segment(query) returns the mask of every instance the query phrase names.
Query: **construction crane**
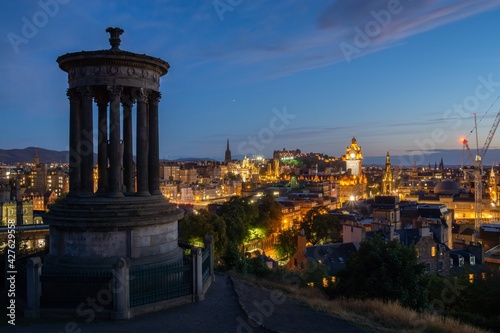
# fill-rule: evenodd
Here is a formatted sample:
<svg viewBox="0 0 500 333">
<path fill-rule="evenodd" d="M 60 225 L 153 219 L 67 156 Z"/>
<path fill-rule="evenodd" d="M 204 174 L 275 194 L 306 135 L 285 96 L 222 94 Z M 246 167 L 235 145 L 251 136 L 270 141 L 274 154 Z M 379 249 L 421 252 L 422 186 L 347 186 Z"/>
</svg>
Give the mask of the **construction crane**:
<svg viewBox="0 0 500 333">
<path fill-rule="evenodd" d="M 481 150 L 479 152 L 478 137 L 478 131 L 476 113 L 474 113 L 474 126 L 476 141 L 476 154 L 474 158 L 466 138 L 462 138 L 461 141 L 466 148 L 474 168 L 474 178 L 475 186 L 474 184 L 475 191 L 474 195 L 475 199 L 475 231 L 477 235 L 479 233 L 479 229 L 482 223 L 482 194 L 483 188 L 482 184 L 483 164 L 482 162 L 488 150 L 495 133 L 500 122 L 500 110 L 496 116 L 495 120 L 489 132 L 485 142 Z"/>
</svg>

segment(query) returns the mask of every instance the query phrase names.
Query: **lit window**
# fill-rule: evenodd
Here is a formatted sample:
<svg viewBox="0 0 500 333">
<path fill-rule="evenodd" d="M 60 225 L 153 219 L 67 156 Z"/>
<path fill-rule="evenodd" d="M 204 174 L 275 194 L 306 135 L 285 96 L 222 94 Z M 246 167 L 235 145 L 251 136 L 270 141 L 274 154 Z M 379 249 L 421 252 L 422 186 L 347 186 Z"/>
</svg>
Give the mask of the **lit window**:
<svg viewBox="0 0 500 333">
<path fill-rule="evenodd" d="M 416 257 L 419 258 L 420 256 L 420 249 L 418 248 L 416 248 Z"/>
<path fill-rule="evenodd" d="M 431 248 L 431 256 L 434 257 L 435 257 L 437 252 L 436 253 L 436 248 L 437 247 L 433 246 Z"/>
<path fill-rule="evenodd" d="M 328 279 L 327 278 L 323 278 L 323 287 L 326 287 L 324 288 L 328 287 Z"/>
<path fill-rule="evenodd" d="M 331 277 L 331 282 L 334 283 L 336 282 L 336 277 L 334 276 Z"/>
<path fill-rule="evenodd" d="M 469 274 L 469 283 L 473 283 L 474 281 L 474 274 Z"/>
<path fill-rule="evenodd" d="M 314 282 L 310 282 L 306 284 L 309 286 L 310 287 L 314 287 Z"/>
</svg>

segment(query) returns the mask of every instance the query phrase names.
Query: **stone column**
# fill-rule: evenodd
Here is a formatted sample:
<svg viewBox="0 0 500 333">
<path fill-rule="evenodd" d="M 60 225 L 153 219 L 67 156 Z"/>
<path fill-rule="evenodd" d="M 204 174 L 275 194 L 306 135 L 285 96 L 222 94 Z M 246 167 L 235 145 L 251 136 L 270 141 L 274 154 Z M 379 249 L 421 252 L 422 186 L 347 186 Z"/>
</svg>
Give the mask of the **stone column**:
<svg viewBox="0 0 500 333">
<path fill-rule="evenodd" d="M 69 151 L 69 191 L 68 195 L 71 196 L 78 195 L 80 187 L 81 173 L 81 164 L 80 143 L 81 121 L 81 95 L 74 89 L 68 89 L 67 94 L 70 101 L 70 120 L 69 143 L 70 144 Z"/>
<path fill-rule="evenodd" d="M 133 98 L 130 95 L 126 94 L 122 95 L 123 115 L 123 135 L 124 153 L 123 158 L 124 176 L 124 180 L 125 192 L 129 194 L 135 192 L 134 183 L 133 155 L 132 118 L 132 106 L 134 102 Z"/>
<path fill-rule="evenodd" d="M 148 131 L 148 124 L 147 107 L 148 95 L 146 90 L 141 88 L 139 91 L 137 98 L 137 141 L 136 148 L 137 170 L 137 195 L 142 196 L 149 196 L 148 169 L 148 152 L 149 148 L 148 143 L 149 136 Z"/>
<path fill-rule="evenodd" d="M 120 86 L 108 86 L 110 105 L 109 146 L 109 173 L 108 196 L 115 197 L 123 197 L 122 189 L 121 168 L 121 157 L 120 150 L 121 152 L 120 139 L 120 102 L 122 87 Z"/>
<path fill-rule="evenodd" d="M 81 87 L 80 92 L 82 99 L 81 122 L 82 126 L 80 134 L 80 152 L 82 160 L 81 169 L 81 187 L 80 196 L 89 196 L 93 195 L 94 184 L 93 175 L 94 156 L 93 143 L 93 114 L 92 95 L 90 87 Z"/>
<path fill-rule="evenodd" d="M 108 176 L 107 178 L 108 170 L 108 155 L 107 151 L 108 139 L 108 119 L 107 115 L 108 97 L 107 93 L 101 90 L 98 95 L 95 99 L 98 107 L 98 192 L 103 193 L 107 191 L 108 183 Z"/>
<path fill-rule="evenodd" d="M 113 300 L 113 306 L 112 319 L 116 320 L 131 319 L 130 304 L 129 277 L 129 266 L 125 258 L 119 258 L 113 268 L 113 284 L 112 288 Z"/>
<path fill-rule="evenodd" d="M 204 297 L 203 292 L 202 266 L 202 248 L 191 248 L 191 253 L 193 269 L 193 302 L 202 301 Z"/>
<path fill-rule="evenodd" d="M 26 288 L 27 302 L 25 312 L 25 317 L 33 319 L 36 319 L 40 317 L 40 308 L 41 286 L 40 278 L 42 265 L 40 257 L 28 258 L 26 269 Z"/>
<path fill-rule="evenodd" d="M 159 100 L 161 96 L 159 92 L 152 92 L 149 99 L 149 150 L 148 154 L 149 186 L 149 191 L 151 195 L 161 195 L 160 187 L 160 175 L 159 168 L 160 170 L 159 159 L 159 132 L 158 109 Z"/>
<path fill-rule="evenodd" d="M 204 238 L 204 244 L 205 248 L 209 248 L 210 253 L 209 257 L 210 263 L 210 275 L 212 279 L 212 281 L 215 281 L 214 266 L 214 239 L 213 235 L 206 235 Z"/>
</svg>

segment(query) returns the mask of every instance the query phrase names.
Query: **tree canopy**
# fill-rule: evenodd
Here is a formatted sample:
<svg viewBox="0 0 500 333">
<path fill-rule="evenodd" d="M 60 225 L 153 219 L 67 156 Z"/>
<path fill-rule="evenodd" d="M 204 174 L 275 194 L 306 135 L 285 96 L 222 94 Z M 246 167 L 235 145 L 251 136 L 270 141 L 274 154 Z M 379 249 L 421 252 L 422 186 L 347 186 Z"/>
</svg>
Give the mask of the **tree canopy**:
<svg viewBox="0 0 500 333">
<path fill-rule="evenodd" d="M 299 227 L 304 230 L 307 240 L 313 245 L 328 243 L 342 242 L 341 235 L 342 226 L 337 217 L 329 214 L 322 214 L 321 207 L 308 212 Z"/>
<path fill-rule="evenodd" d="M 222 205 L 218 214 L 222 217 L 226 224 L 226 234 L 229 240 L 238 244 L 242 244 L 244 239 L 248 236 L 249 230 L 249 226 L 253 224 L 258 215 L 258 211 L 256 206 L 250 202 L 248 198 L 234 197 L 229 200 L 230 201 Z"/>
<path fill-rule="evenodd" d="M 260 228 L 264 231 L 266 235 L 270 233 L 279 231 L 281 224 L 283 216 L 281 206 L 278 202 L 275 201 L 272 195 L 269 194 L 262 197 L 258 204 L 258 215 L 253 226 L 254 227 Z"/>
<path fill-rule="evenodd" d="M 293 229 L 289 229 L 281 231 L 278 235 L 278 242 L 274 246 L 275 251 L 279 258 L 289 258 L 293 256 L 297 251 L 298 246 L 297 241 L 297 231 Z"/>
<path fill-rule="evenodd" d="M 418 310 L 425 308 L 428 304 L 428 297 L 427 288 L 429 279 L 425 274 L 425 268 L 423 264 L 418 264 L 414 247 L 406 247 L 395 240 L 387 242 L 377 236 L 376 238 L 364 240 L 361 244 L 358 252 L 351 257 L 347 263 L 346 269 L 339 274 L 339 281 L 337 285 L 337 292 L 344 296 L 363 299 L 375 299 L 399 301 L 404 306 Z"/>
<path fill-rule="evenodd" d="M 226 249 L 228 240 L 226 234 L 226 226 L 223 219 L 219 215 L 211 214 L 205 210 L 201 210 L 196 214 L 189 214 L 179 221 L 179 236 L 194 246 L 202 246 L 203 240 L 206 235 L 213 235 L 214 239 L 214 251 L 217 255 L 221 255 Z"/>
</svg>

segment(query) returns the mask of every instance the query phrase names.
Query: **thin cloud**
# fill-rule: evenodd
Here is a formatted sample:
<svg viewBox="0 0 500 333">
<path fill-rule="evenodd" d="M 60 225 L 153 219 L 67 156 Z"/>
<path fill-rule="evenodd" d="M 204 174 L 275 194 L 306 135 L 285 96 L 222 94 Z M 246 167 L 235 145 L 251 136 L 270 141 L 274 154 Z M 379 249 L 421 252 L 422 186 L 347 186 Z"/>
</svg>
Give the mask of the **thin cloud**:
<svg viewBox="0 0 500 333">
<path fill-rule="evenodd" d="M 353 45 L 356 34 L 355 27 L 363 30 L 368 22 L 375 21 L 372 13 L 387 9 L 387 0 L 352 0 L 348 1 L 337 1 L 325 8 L 317 10 L 315 18 L 307 22 L 308 18 L 304 18 L 306 27 L 294 33 L 275 35 L 272 30 L 280 27 L 270 27 L 268 23 L 259 32 L 253 31 L 245 33 L 240 33 L 224 46 L 218 45 L 203 50 L 215 60 L 229 61 L 236 65 L 243 65 L 248 66 L 268 62 L 275 63 L 273 71 L 267 75 L 271 78 L 289 75 L 297 72 L 324 67 L 347 60 L 339 45 L 346 43 Z M 358 47 L 359 52 L 352 54 L 352 58 L 361 57 L 384 49 L 402 44 L 407 38 L 469 17 L 477 14 L 495 9 L 500 6 L 500 0 L 460 1 L 456 0 L 440 1 L 429 0 L 412 2 L 408 1 L 400 1 L 401 11 L 397 14 L 391 15 L 390 22 L 387 26 L 380 29 L 380 33 L 370 39 L 367 47 Z"/>
</svg>

